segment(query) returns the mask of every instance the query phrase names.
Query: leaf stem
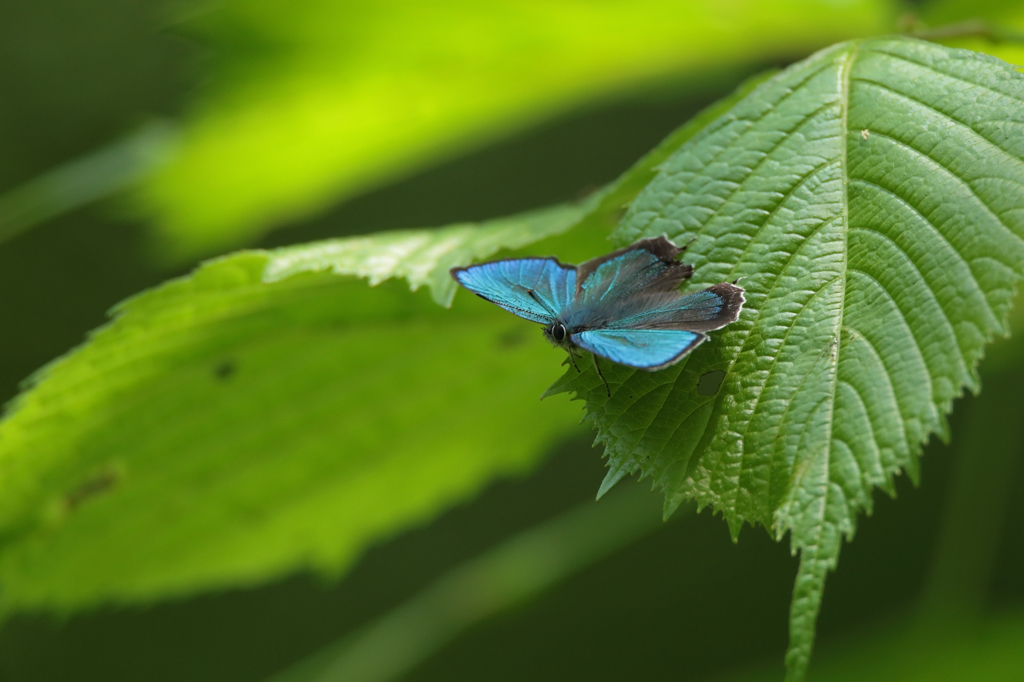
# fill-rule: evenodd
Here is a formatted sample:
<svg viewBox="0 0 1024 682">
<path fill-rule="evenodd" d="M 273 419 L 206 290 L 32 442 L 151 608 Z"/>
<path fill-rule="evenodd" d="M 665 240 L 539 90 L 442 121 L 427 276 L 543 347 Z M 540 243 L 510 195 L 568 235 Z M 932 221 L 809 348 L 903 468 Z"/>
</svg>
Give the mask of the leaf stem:
<svg viewBox="0 0 1024 682">
<path fill-rule="evenodd" d="M 43 222 L 124 190 L 165 161 L 168 157 L 176 136 L 172 126 L 165 123 L 155 122 L 144 126 L 132 134 L 94 152 L 66 163 L 0 195 L 0 244 Z"/>
</svg>

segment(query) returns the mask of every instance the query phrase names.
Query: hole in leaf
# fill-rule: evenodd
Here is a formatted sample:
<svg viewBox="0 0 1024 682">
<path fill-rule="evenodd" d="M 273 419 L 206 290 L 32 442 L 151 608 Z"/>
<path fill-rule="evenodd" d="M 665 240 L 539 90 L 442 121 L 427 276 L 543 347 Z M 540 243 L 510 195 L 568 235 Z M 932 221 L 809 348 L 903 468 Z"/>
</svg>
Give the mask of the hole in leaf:
<svg viewBox="0 0 1024 682">
<path fill-rule="evenodd" d="M 717 393 L 724 379 L 726 372 L 722 370 L 713 370 L 702 375 L 699 380 L 697 388 L 699 394 L 705 396 L 713 396 Z"/>
</svg>

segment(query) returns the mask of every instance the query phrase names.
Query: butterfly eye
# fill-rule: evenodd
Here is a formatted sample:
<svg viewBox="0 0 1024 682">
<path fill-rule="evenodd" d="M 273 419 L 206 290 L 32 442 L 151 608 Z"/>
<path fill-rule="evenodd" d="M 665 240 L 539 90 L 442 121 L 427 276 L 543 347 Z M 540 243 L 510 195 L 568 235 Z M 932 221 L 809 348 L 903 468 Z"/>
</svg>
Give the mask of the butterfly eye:
<svg viewBox="0 0 1024 682">
<path fill-rule="evenodd" d="M 559 323 L 552 324 L 551 334 L 555 341 L 560 342 L 564 340 L 566 336 L 566 331 L 565 326 Z"/>
</svg>

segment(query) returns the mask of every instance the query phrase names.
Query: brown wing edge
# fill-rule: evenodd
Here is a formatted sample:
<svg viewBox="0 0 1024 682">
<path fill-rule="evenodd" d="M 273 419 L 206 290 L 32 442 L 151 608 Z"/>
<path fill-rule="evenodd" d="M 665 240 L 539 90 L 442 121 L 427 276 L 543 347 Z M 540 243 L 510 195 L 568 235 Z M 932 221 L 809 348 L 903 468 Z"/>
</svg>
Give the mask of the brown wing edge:
<svg viewBox="0 0 1024 682">
<path fill-rule="evenodd" d="M 716 326 L 700 330 L 702 331 L 713 331 L 724 327 L 734 322 L 738 319 L 743 306 L 746 302 L 744 289 L 731 283 L 723 282 L 709 287 L 704 291 L 711 291 L 721 296 L 724 301 L 723 308 L 720 314 L 715 320 Z"/>
</svg>

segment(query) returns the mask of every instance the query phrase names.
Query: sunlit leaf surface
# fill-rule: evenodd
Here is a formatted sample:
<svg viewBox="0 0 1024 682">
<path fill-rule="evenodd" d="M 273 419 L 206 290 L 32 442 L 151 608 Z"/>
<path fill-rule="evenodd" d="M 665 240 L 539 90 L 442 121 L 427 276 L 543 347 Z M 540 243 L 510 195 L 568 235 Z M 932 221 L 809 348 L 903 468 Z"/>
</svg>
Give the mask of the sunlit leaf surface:
<svg viewBox="0 0 1024 682">
<path fill-rule="evenodd" d="M 247 252 L 210 262 L 188 277 L 168 283 L 119 305 L 113 323 L 95 333 L 86 345 L 38 373 L 35 388 L 18 399 L 0 428 L 0 522 L 4 541 L 0 557 L 0 603 L 4 609 L 68 610 L 103 602 L 147 601 L 219 586 L 253 583 L 301 567 L 337 575 L 369 542 L 424 520 L 497 477 L 527 470 L 578 424 L 578 409 L 560 401 L 538 401 L 545 386 L 557 375 L 559 358 L 538 333 L 476 298 L 450 311 L 393 280 L 371 288 L 351 275 L 434 279 L 432 268 L 446 269 L 446 254 L 473 249 L 476 235 L 498 248 L 489 227 L 460 228 L 426 261 L 421 253 L 404 258 L 394 245 L 412 237 L 357 242 L 363 265 L 374 263 L 371 274 L 335 263 L 335 273 L 297 272 L 293 252 Z M 519 242 L 571 226 L 580 209 L 566 208 L 524 219 L 516 235 Z"/>
<path fill-rule="evenodd" d="M 719 3 L 642 0 L 590 3 L 573 1 L 468 3 L 463 1 L 346 3 L 329 0 L 227 0 L 188 23 L 213 48 L 219 69 L 188 120 L 179 157 L 142 187 L 141 203 L 157 222 L 166 255 L 193 255 L 237 244 L 289 219 L 315 211 L 344 197 L 588 101 L 681 72 L 706 79 L 709 69 L 799 55 L 837 40 L 885 30 L 892 6 L 883 0 L 782 0 L 768 4 L 753 0 Z"/>
<path fill-rule="evenodd" d="M 754 87 L 756 79 L 672 134 L 614 183 L 577 204 L 484 223 L 322 242 L 271 251 L 246 252 L 210 262 L 191 275 L 135 297 L 116 308 L 114 320 L 78 349 L 39 372 L 0 425 L 0 585 L 0 609 L 72 611 L 100 603 L 146 602 L 228 585 L 251 584 L 307 567 L 336 576 L 368 546 L 470 496 L 495 477 L 527 470 L 578 424 L 578 410 L 558 401 L 537 401 L 562 359 L 533 327 L 471 296 L 446 312 L 455 288 L 447 268 L 531 244 L 535 252 L 582 260 L 608 250 L 607 236 L 626 205 L 653 176 L 655 166 Z M 414 290 L 427 285 L 434 300 L 389 279 L 403 277 Z"/>
<path fill-rule="evenodd" d="M 697 267 L 693 287 L 741 278 L 749 300 L 740 319 L 675 368 L 651 374 L 616 367 L 606 372 L 613 394 L 610 400 L 594 373 L 567 373 L 553 390 L 573 390 L 586 400 L 588 413 L 609 456 L 609 482 L 638 470 L 666 494 L 667 511 L 689 497 L 722 513 L 736 536 L 744 522 L 763 525 L 780 538 L 788 532 L 801 561 L 791 612 L 790 677 L 799 680 L 806 669 L 826 573 L 836 565 L 842 538 L 853 535 L 859 510 L 870 510 L 873 488 L 892 490 L 892 477 L 904 470 L 916 478 L 921 445 L 932 433 L 945 433 L 945 415 L 964 388 L 978 389 L 975 366 L 987 341 L 1004 330 L 1016 282 L 1024 269 L 1024 77 L 1007 64 L 982 55 L 909 40 L 887 39 L 845 44 L 821 52 L 768 81 L 674 154 L 631 208 L 616 235 L 619 244 L 664 233 L 681 244 L 695 237 L 687 256 Z M 706 378 L 725 375 L 719 388 Z"/>
</svg>

